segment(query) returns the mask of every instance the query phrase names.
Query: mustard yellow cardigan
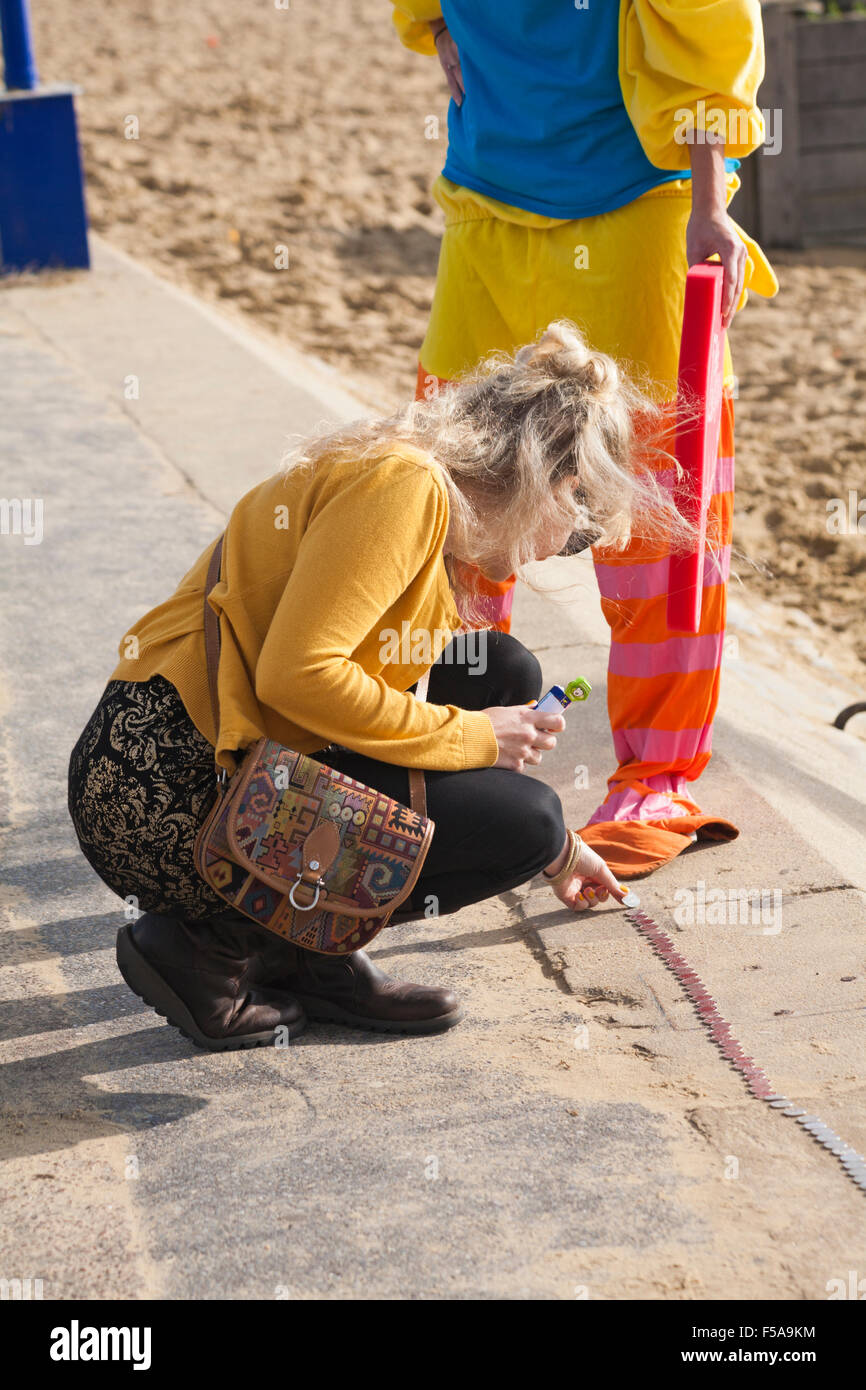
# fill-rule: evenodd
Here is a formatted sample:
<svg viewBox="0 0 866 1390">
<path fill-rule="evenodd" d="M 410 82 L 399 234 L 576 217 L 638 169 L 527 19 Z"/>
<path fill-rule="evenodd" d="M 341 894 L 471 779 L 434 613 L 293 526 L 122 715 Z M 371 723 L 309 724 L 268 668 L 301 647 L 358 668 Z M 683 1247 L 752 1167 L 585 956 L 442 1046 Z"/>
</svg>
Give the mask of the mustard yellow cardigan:
<svg viewBox="0 0 866 1390">
<path fill-rule="evenodd" d="M 324 460 L 314 468 L 272 477 L 245 494 L 229 518 L 220 581 L 209 599 L 220 619 L 222 649 L 219 669 L 220 729 L 214 728 L 209 699 L 203 631 L 203 591 L 213 544 L 201 555 L 171 597 L 138 621 L 120 641 L 121 660 L 111 679 L 142 681 L 159 674 L 174 684 L 195 726 L 216 747 L 219 764 L 232 770 L 233 754 L 266 735 L 304 753 L 334 742 L 388 763 L 434 770 L 459 770 L 493 765 L 499 753 L 492 725 L 486 714 L 419 702 L 407 691 L 433 663 L 460 624 L 442 554 L 450 511 L 442 470 L 422 453 L 404 446 L 369 462 Z"/>
</svg>

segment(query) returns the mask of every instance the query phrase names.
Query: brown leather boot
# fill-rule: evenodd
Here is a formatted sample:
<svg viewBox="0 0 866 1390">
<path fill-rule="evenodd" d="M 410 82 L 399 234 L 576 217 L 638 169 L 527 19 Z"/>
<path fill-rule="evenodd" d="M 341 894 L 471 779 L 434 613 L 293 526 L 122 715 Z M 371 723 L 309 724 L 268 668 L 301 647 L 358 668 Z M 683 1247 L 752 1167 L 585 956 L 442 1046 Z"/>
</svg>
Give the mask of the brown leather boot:
<svg viewBox="0 0 866 1390">
<path fill-rule="evenodd" d="M 438 1033 L 455 1026 L 465 1016 L 458 997 L 449 990 L 396 981 L 381 971 L 362 950 L 338 958 L 295 947 L 296 963 L 289 974 L 270 978 L 271 986 L 290 989 L 310 1020 L 327 1021 L 375 1031 L 414 1034 Z"/>
<path fill-rule="evenodd" d="M 275 1043 L 278 1028 L 285 1029 L 288 1040 L 298 1035 L 306 1027 L 306 1017 L 295 996 L 270 987 L 269 977 L 277 971 L 281 952 L 291 951 L 281 940 L 238 915 L 227 914 L 203 923 L 149 913 L 119 930 L 116 950 L 118 967 L 130 989 L 200 1047 L 213 1051 L 234 1050 Z"/>
</svg>

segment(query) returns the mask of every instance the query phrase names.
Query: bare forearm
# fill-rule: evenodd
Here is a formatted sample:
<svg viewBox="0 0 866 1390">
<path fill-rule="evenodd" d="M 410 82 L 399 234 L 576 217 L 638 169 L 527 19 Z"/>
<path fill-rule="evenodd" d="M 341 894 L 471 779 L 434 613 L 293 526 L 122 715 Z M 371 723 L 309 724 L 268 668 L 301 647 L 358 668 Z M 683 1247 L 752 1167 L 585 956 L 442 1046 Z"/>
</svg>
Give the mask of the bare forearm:
<svg viewBox="0 0 866 1390">
<path fill-rule="evenodd" d="M 697 214 L 710 216 L 723 214 L 726 206 L 726 181 L 724 144 L 709 143 L 713 136 L 707 134 L 707 143 L 689 143 L 688 148 L 692 174 L 692 205 Z"/>
<path fill-rule="evenodd" d="M 722 322 L 725 329 L 729 326 L 741 296 L 744 282 L 746 259 L 745 247 L 726 211 L 727 196 L 724 145 L 713 141 L 713 136 L 707 131 L 704 143 L 688 143 L 692 175 L 692 206 L 686 234 L 687 262 L 692 266 L 718 254 L 724 269 L 724 280 L 722 300 Z"/>
</svg>

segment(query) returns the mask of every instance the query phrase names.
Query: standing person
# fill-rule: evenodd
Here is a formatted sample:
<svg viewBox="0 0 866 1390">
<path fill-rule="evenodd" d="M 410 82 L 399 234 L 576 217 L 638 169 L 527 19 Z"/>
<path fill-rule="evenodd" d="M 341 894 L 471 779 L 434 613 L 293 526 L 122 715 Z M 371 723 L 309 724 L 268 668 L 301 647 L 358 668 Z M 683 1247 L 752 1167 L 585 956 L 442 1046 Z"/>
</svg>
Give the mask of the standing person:
<svg viewBox="0 0 866 1390">
<path fill-rule="evenodd" d="M 508 634 L 484 634 L 484 663 L 452 650 L 461 621 L 452 591 L 452 562 L 475 566 L 495 580 L 530 561 L 558 553 L 576 533 L 589 531 L 616 547 L 635 533 L 689 530 L 662 492 L 633 460 L 635 412 L 653 415 L 611 359 L 590 350 L 572 324 L 560 322 L 514 356 L 496 355 L 447 393 L 408 406 L 392 419 L 364 421 L 311 441 L 288 469 L 252 489 L 233 509 L 223 540 L 221 578 L 211 588 L 207 577 L 216 542 L 206 548 L 172 595 L 137 622 L 120 643 L 122 658 L 70 757 L 69 808 L 83 853 L 106 884 L 145 912 L 118 934 L 118 962 L 129 987 L 203 1047 L 222 1050 L 272 1042 L 279 1027 L 295 1036 L 309 1017 L 385 1031 L 438 1032 L 458 1022 L 462 1011 L 450 991 L 390 981 L 360 949 L 335 957 L 288 942 L 227 905 L 196 870 L 192 848 L 217 794 L 213 762 L 232 772 L 242 752 L 267 736 L 405 804 L 411 769 L 427 769 L 427 803 L 436 833 L 409 901 L 409 912 L 422 917 L 432 894 L 442 914 L 488 898 L 544 873 L 557 898 L 574 909 L 624 894 L 601 857 L 565 826 L 559 798 L 545 782 L 522 774 L 553 749 L 564 718 L 529 707 L 542 691 L 537 659 Z M 209 695 L 204 593 L 220 622 L 214 699 Z M 413 686 L 430 671 L 429 702 L 414 698 Z M 390 641 L 394 632 L 412 635 L 407 649 Z"/>
<path fill-rule="evenodd" d="M 674 401 L 686 268 L 718 254 L 724 268 L 723 315 L 727 327 L 749 288 L 770 297 L 779 286 L 761 251 L 727 215 L 726 205 L 737 188 L 736 161 L 761 145 L 764 122 L 755 102 L 764 67 L 759 0 L 592 0 L 582 5 L 546 0 L 398 0 L 392 16 L 402 42 L 419 53 L 438 57 L 450 87 L 448 158 L 433 191 L 446 220 L 431 316 L 420 354 L 417 394 L 428 394 L 469 369 L 485 354 L 527 340 L 548 320 L 562 314 L 580 323 L 593 347 L 624 362 L 664 405 Z M 597 544 L 593 551 L 602 607 L 611 630 L 607 705 L 618 766 L 608 782 L 608 795 L 582 832 L 621 878 L 644 874 L 666 863 L 696 838 L 730 839 L 739 833 L 732 821 L 703 814 L 686 789 L 709 763 L 722 657 L 733 510 L 733 376 L 728 348 L 720 444 L 709 518 L 720 552 L 705 568 L 701 630 L 696 636 L 670 635 L 666 627 L 667 551 L 639 538 L 622 554 Z M 476 581 L 493 625 L 508 631 L 513 578 L 497 586 L 481 575 Z"/>
</svg>

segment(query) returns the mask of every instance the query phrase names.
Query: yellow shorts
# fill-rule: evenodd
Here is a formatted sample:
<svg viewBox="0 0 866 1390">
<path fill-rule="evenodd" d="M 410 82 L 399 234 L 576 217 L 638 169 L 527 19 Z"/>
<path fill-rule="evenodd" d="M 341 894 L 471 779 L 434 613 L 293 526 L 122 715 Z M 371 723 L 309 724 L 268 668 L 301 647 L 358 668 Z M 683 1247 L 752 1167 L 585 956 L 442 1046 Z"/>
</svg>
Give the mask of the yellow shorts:
<svg viewBox="0 0 866 1390">
<path fill-rule="evenodd" d="M 671 399 L 675 392 L 686 271 L 685 235 L 691 204 L 691 179 L 682 179 L 660 185 L 618 210 L 582 219 L 560 221 L 505 205 L 439 177 L 432 191 L 447 215 L 434 299 L 420 358 L 426 372 L 444 379 L 457 378 L 493 349 L 508 350 L 532 340 L 552 320 L 565 317 L 577 322 L 594 348 L 613 355 L 638 376 L 657 400 Z M 761 248 L 739 228 L 748 254 L 743 302 L 749 288 L 766 297 L 775 294 L 779 284 Z M 735 175 L 728 176 L 728 200 L 740 185 Z"/>
</svg>

